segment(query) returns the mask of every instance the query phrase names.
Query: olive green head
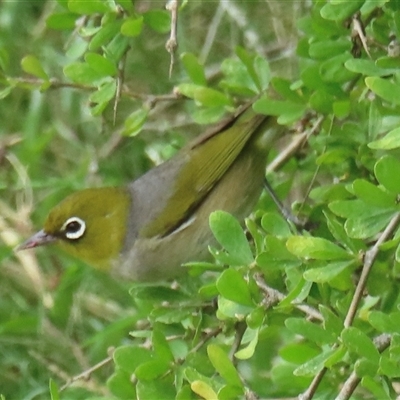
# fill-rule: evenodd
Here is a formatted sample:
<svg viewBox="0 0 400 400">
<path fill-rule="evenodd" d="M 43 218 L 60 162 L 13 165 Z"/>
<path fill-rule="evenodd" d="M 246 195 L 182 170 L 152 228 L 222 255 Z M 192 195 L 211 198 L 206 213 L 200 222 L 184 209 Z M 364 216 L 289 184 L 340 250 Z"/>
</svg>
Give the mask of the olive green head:
<svg viewBox="0 0 400 400">
<path fill-rule="evenodd" d="M 67 197 L 50 211 L 45 221 L 43 229 L 37 233 L 20 246 L 20 249 L 31 248 L 55 242 L 68 253 L 79 258 L 100 269 L 108 269 L 111 265 L 112 260 L 119 255 L 124 243 L 130 206 L 130 197 L 128 191 L 123 188 L 111 188 L 99 188 L 82 190 Z"/>
</svg>

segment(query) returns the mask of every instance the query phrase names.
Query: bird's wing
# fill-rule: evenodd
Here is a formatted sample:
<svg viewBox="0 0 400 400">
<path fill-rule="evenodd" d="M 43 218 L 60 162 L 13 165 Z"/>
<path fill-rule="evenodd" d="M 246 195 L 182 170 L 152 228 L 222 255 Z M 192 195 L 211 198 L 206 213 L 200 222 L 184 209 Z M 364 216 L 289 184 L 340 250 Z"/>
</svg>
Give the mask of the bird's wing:
<svg viewBox="0 0 400 400">
<path fill-rule="evenodd" d="M 190 217 L 195 209 L 205 198 L 233 163 L 260 125 L 268 117 L 254 113 L 253 109 L 247 106 L 228 121 L 205 133 L 197 138 L 181 151 L 187 155 L 187 160 L 176 175 L 175 185 L 171 190 L 171 196 L 166 200 L 165 205 L 155 218 L 140 231 L 140 237 L 164 236 L 176 229 Z"/>
</svg>

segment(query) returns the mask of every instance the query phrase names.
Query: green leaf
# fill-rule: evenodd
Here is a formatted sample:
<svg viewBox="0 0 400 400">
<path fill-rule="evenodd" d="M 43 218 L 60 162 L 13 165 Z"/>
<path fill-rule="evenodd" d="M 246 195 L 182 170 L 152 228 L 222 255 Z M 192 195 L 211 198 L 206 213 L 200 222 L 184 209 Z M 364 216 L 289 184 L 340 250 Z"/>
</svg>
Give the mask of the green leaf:
<svg viewBox="0 0 400 400">
<path fill-rule="evenodd" d="M 265 97 L 263 97 L 256 101 L 253 106 L 254 110 L 265 115 L 279 116 L 278 121 L 280 123 L 288 123 L 294 121 L 298 119 L 303 115 L 306 110 L 306 104 L 301 104 L 295 103 L 288 101 L 283 101 L 271 100 Z"/>
<path fill-rule="evenodd" d="M 176 391 L 171 383 L 162 379 L 146 381 L 139 381 L 136 386 L 137 396 L 130 397 L 130 399 L 150 399 L 175 400 L 176 396 Z"/>
<path fill-rule="evenodd" d="M 199 382 L 203 382 L 213 388 L 213 390 L 218 390 L 222 386 L 219 381 L 214 378 L 209 378 L 205 376 L 193 367 L 187 367 L 184 371 L 184 375 L 186 379 L 189 383 Z M 199 368 L 205 364 L 210 365 L 210 370 L 210 374 L 214 374 L 215 372 L 214 368 L 210 364 L 207 356 L 198 358 L 197 362 L 201 364 L 196 366 Z"/>
<path fill-rule="evenodd" d="M 400 105 L 400 85 L 391 82 L 387 79 L 385 79 L 378 77 L 367 77 L 365 80 L 366 86 L 376 94 L 381 97 L 385 100 L 391 103 L 396 105 Z"/>
<path fill-rule="evenodd" d="M 337 118 L 343 118 L 347 117 L 350 113 L 352 105 L 351 101 L 346 100 L 342 100 L 344 101 L 334 101 L 332 105 L 332 108 L 333 112 Z"/>
<path fill-rule="evenodd" d="M 306 376 L 313 377 L 320 371 L 325 367 L 325 364 L 330 357 L 335 354 L 336 350 L 332 348 L 322 352 L 322 353 L 303 364 L 294 370 L 293 373 L 296 376 Z"/>
<path fill-rule="evenodd" d="M 395 254 L 395 258 L 396 262 L 400 262 L 400 243 L 396 248 Z"/>
<path fill-rule="evenodd" d="M 296 334 L 300 335 L 309 340 L 318 344 L 333 344 L 337 338 L 332 333 L 325 330 L 322 327 L 303 318 L 288 318 L 285 322 L 286 327 L 292 332 Z"/>
<path fill-rule="evenodd" d="M 354 0 L 350 1 L 346 0 L 347 1 L 343 1 L 331 2 L 326 4 L 321 8 L 320 12 L 322 17 L 328 20 L 338 21 L 342 21 L 350 17 L 358 11 L 363 4 L 365 0 Z"/>
<path fill-rule="evenodd" d="M 356 179 L 353 183 L 354 194 L 362 200 L 368 205 L 385 208 L 386 207 L 392 207 L 396 205 L 396 200 L 394 195 L 391 195 L 369 182 L 363 179 Z"/>
<path fill-rule="evenodd" d="M 288 240 L 286 245 L 289 251 L 296 256 L 308 259 L 330 260 L 337 259 L 348 259 L 352 256 L 348 252 L 343 249 L 335 244 L 325 239 L 316 237 L 296 236 L 291 236 Z"/>
<path fill-rule="evenodd" d="M 108 5 L 106 1 L 100 0 L 92 0 L 88 1 L 76 0 L 68 0 L 68 8 L 71 12 L 79 14 L 88 14 L 101 13 L 105 13 L 110 10 Z"/>
<path fill-rule="evenodd" d="M 384 355 L 380 357 L 379 370 L 379 374 L 381 374 L 391 378 L 396 378 L 400 376 L 400 371 L 399 360 L 397 359 L 389 358 L 388 356 Z"/>
<path fill-rule="evenodd" d="M 395 149 L 400 147 L 400 128 L 395 128 L 387 133 L 387 134 L 380 139 L 368 143 L 368 147 L 372 149 L 377 149 L 388 150 Z"/>
<path fill-rule="evenodd" d="M 121 134 L 124 136 L 136 136 L 142 129 L 147 119 L 148 113 L 148 109 L 146 108 L 141 108 L 136 110 L 127 117 L 124 124 L 124 129 Z"/>
<path fill-rule="evenodd" d="M 246 322 L 249 329 L 257 330 L 263 323 L 266 315 L 265 308 L 261 306 L 257 306 L 246 318 Z"/>
<path fill-rule="evenodd" d="M 254 69 L 256 73 L 261 86 L 261 91 L 265 91 L 268 87 L 272 76 L 269 64 L 267 60 L 263 57 L 256 55 L 253 62 L 254 66 Z"/>
<path fill-rule="evenodd" d="M 339 274 L 348 269 L 354 264 L 354 261 L 339 261 L 330 263 L 323 267 L 316 268 L 312 268 L 305 271 L 303 275 L 305 279 L 312 282 L 321 283 L 329 282 L 338 276 Z"/>
<path fill-rule="evenodd" d="M 191 388 L 193 392 L 200 396 L 202 399 L 209 400 L 214 400 L 218 398 L 217 394 L 210 385 L 203 381 L 197 380 L 198 381 L 193 381 L 191 384 Z"/>
<path fill-rule="evenodd" d="M 245 66 L 247 70 L 248 74 L 251 78 L 258 90 L 259 91 L 262 89 L 261 84 L 257 75 L 254 68 L 254 55 L 251 55 L 247 50 L 242 47 L 238 46 L 236 49 L 236 53 L 239 58 Z"/>
<path fill-rule="evenodd" d="M 180 388 L 177 388 L 177 394 L 175 400 L 197 400 L 195 395 L 190 386 L 188 385 L 184 385 Z"/>
<path fill-rule="evenodd" d="M 45 80 L 49 79 L 40 62 L 34 55 L 29 55 L 24 57 L 21 61 L 21 66 L 22 68 L 25 72 Z"/>
<path fill-rule="evenodd" d="M 380 311 L 371 311 L 368 315 L 368 320 L 371 325 L 378 331 L 384 333 L 388 333 L 393 334 L 397 333 L 400 334 L 400 312 L 394 312 L 389 314 L 389 315 Z"/>
<path fill-rule="evenodd" d="M 356 241 L 350 238 L 347 234 L 342 223 L 337 220 L 333 215 L 327 212 L 324 212 L 325 217 L 327 222 L 327 226 L 330 232 L 336 240 L 348 249 L 352 254 L 358 253 L 362 250 L 365 250 L 365 247 L 361 241 Z"/>
<path fill-rule="evenodd" d="M 138 366 L 151 360 L 152 356 L 150 350 L 141 347 L 130 345 L 124 345 L 126 346 L 121 346 L 116 349 L 113 354 L 113 358 L 116 365 L 119 369 L 124 371 L 129 375 L 133 374 Z"/>
<path fill-rule="evenodd" d="M 99 84 L 104 78 L 104 75 L 99 73 L 89 66 L 89 64 L 80 62 L 74 62 L 64 67 L 63 71 L 65 76 L 71 80 L 80 84 L 93 85 Z"/>
<path fill-rule="evenodd" d="M 256 347 L 258 343 L 258 335 L 259 331 L 260 330 L 256 329 L 255 330 L 247 328 L 245 335 L 242 341 L 243 342 L 246 338 L 246 334 L 249 335 L 249 331 L 251 333 L 252 337 L 247 346 L 239 350 L 235 353 L 235 357 L 238 359 L 243 360 L 249 359 L 254 355 Z"/>
<path fill-rule="evenodd" d="M 254 306 L 254 303 L 252 299 L 248 285 L 241 274 L 236 270 L 232 268 L 229 268 L 222 272 L 222 273 L 217 280 L 216 285 L 219 292 L 225 298 L 243 305 L 250 306 Z"/>
<path fill-rule="evenodd" d="M 75 295 L 80 285 L 81 275 L 82 271 L 75 265 L 68 268 L 63 275 L 61 280 L 58 284 L 57 290 L 53 296 L 53 305 L 50 312 L 50 316 L 53 323 L 59 327 L 62 326 L 66 326 L 70 320 Z"/>
<path fill-rule="evenodd" d="M 363 239 L 371 237 L 383 230 L 392 218 L 394 214 L 394 210 L 371 209 L 371 214 L 368 216 L 363 216 L 359 218 L 350 218 L 346 221 L 345 225 L 345 229 L 348 235 L 353 238 L 359 239 Z"/>
<path fill-rule="evenodd" d="M 242 320 L 251 313 L 254 309 L 254 304 L 250 307 L 237 303 L 219 295 L 218 300 L 218 306 L 217 317 L 222 320 L 231 319 L 238 320 Z"/>
<path fill-rule="evenodd" d="M 224 385 L 218 392 L 218 400 L 229 400 L 234 399 L 243 398 L 244 391 L 243 389 L 236 386 L 230 385 Z"/>
<path fill-rule="evenodd" d="M 359 59 L 353 58 L 346 61 L 344 65 L 350 71 L 368 76 L 384 76 L 394 72 L 387 69 L 378 67 L 374 61 L 365 59 Z"/>
<path fill-rule="evenodd" d="M 262 218 L 261 225 L 265 231 L 272 235 L 276 237 L 281 237 L 286 238 L 291 236 L 291 231 L 289 226 L 286 220 L 282 216 L 275 212 L 274 213 L 265 213 Z"/>
<path fill-rule="evenodd" d="M 362 359 L 357 360 L 354 365 L 354 371 L 358 377 L 369 376 L 376 376 L 378 369 L 378 364 L 369 360 L 365 358 L 360 358 Z"/>
<path fill-rule="evenodd" d="M 221 70 L 225 77 L 220 83 L 220 87 L 228 90 L 234 93 L 251 96 L 258 92 L 256 86 L 254 82 L 249 75 L 246 67 L 240 60 L 236 59 L 231 59 L 227 58 L 229 59 L 224 59 L 221 65 Z"/>
<path fill-rule="evenodd" d="M 144 23 L 154 30 L 159 33 L 168 33 L 171 28 L 171 22 L 170 13 L 164 10 L 151 10 L 143 13 L 143 19 Z"/>
<path fill-rule="evenodd" d="M 136 398 L 136 393 L 135 389 L 130 380 L 130 375 L 124 371 L 120 370 L 116 370 L 107 380 L 107 386 L 113 395 L 118 397 L 120 399 L 129 399 Z"/>
<path fill-rule="evenodd" d="M 174 362 L 174 357 L 172 353 L 171 349 L 165 337 L 165 333 L 157 326 L 153 327 L 152 339 L 153 349 L 154 347 L 154 352 L 158 361 L 162 360 L 167 363 Z"/>
<path fill-rule="evenodd" d="M 142 31 L 143 25 L 143 16 L 137 17 L 139 18 L 132 17 L 125 20 L 124 21 L 121 27 L 121 31 L 122 35 L 130 37 L 135 37 L 140 35 Z"/>
<path fill-rule="evenodd" d="M 365 358 L 370 361 L 377 364 L 380 356 L 378 351 L 374 345 L 372 341 L 364 332 L 359 329 L 354 327 L 350 327 L 343 330 L 341 335 L 342 341 L 349 351 L 356 353 L 360 356 Z"/>
<path fill-rule="evenodd" d="M 336 336 L 339 337 L 343 329 L 343 321 L 331 310 L 327 307 L 323 305 L 320 305 L 319 308 L 324 320 L 324 329 L 329 332 L 330 332 Z"/>
<path fill-rule="evenodd" d="M 266 250 L 258 255 L 256 259 L 256 262 L 258 266 L 267 272 L 272 269 L 283 269 L 287 268 L 300 266 L 302 262 L 296 257 L 291 253 L 287 249 L 285 241 L 279 239 L 273 236 L 267 236 L 265 240 L 266 246 Z"/>
<path fill-rule="evenodd" d="M 320 352 L 318 348 L 314 345 L 307 343 L 303 341 L 301 342 L 292 342 L 285 345 L 279 350 L 279 356 L 286 361 L 293 363 L 298 365 L 306 362 L 314 357 L 318 356 Z"/>
<path fill-rule="evenodd" d="M 164 360 L 153 359 L 147 362 L 142 363 L 137 367 L 135 371 L 135 375 L 139 380 L 144 381 L 154 381 L 158 378 L 162 377 L 170 368 L 170 363 Z"/>
<path fill-rule="evenodd" d="M 378 233 L 382 229 L 383 229 L 390 220 L 396 210 L 395 208 L 388 209 L 384 208 L 378 208 L 368 205 L 360 200 L 345 200 L 343 201 L 334 201 L 329 204 L 329 207 L 332 212 L 341 217 L 348 218 L 345 224 L 346 233 L 352 238 L 361 239 L 370 237 Z"/>
<path fill-rule="evenodd" d="M 49 387 L 51 398 L 51 400 L 60 400 L 59 390 L 57 385 L 51 378 L 49 381 Z"/>
<path fill-rule="evenodd" d="M 254 260 L 251 249 L 243 230 L 239 223 L 233 216 L 226 212 L 222 211 L 216 211 L 210 214 L 209 221 L 210 227 L 215 237 L 220 244 L 227 252 L 233 265 L 246 265 L 251 264 Z"/>
<path fill-rule="evenodd" d="M 104 53 L 106 57 L 117 65 L 121 59 L 122 57 L 126 52 L 129 46 L 129 41 L 131 40 L 127 37 L 126 37 L 121 34 L 117 34 L 104 48 Z"/>
<path fill-rule="evenodd" d="M 396 195 L 400 194 L 400 174 L 394 173 L 394 171 L 400 171 L 400 161 L 396 158 L 392 156 L 384 156 L 378 160 L 374 167 L 375 176 L 380 184 L 387 190 L 392 193 Z"/>
<path fill-rule="evenodd" d="M 345 38 L 333 40 L 327 40 L 317 41 L 310 44 L 309 49 L 309 54 L 311 58 L 320 59 L 326 59 L 344 53 L 342 52 L 350 51 L 352 45 L 349 39 Z"/>
<path fill-rule="evenodd" d="M 331 83 L 344 83 L 356 77 L 356 74 L 350 71 L 343 66 L 348 60 L 352 58 L 351 54 L 347 52 L 328 59 L 320 64 L 319 71 L 321 77 L 324 82 Z"/>
<path fill-rule="evenodd" d="M 364 376 L 361 381 L 361 386 L 371 392 L 373 396 L 373 398 L 381 400 L 392 400 L 392 396 L 382 387 L 382 381 L 381 379 L 378 383 L 373 377 L 369 376 Z"/>
<path fill-rule="evenodd" d="M 76 14 L 72 13 L 64 12 L 60 12 L 62 13 L 54 13 L 49 16 L 46 20 L 46 24 L 48 28 L 52 29 L 61 30 L 73 30 L 75 27 L 77 17 Z"/>
<path fill-rule="evenodd" d="M 116 90 L 116 81 L 114 80 L 110 82 L 108 82 L 100 86 L 98 90 L 92 93 L 89 97 L 90 101 L 94 103 L 104 103 L 109 101 L 115 96 Z"/>
<path fill-rule="evenodd" d="M 215 369 L 228 384 L 242 388 L 243 386 L 242 382 L 236 369 L 229 358 L 225 351 L 221 347 L 211 344 L 207 346 L 207 353 L 210 360 Z"/>
<path fill-rule="evenodd" d="M 113 76 L 117 74 L 117 68 L 115 64 L 109 60 L 99 54 L 95 53 L 91 53 L 89 52 L 85 54 L 85 60 L 90 67 L 95 71 L 100 74 L 104 76 Z"/>
<path fill-rule="evenodd" d="M 397 72 L 400 65 L 400 59 L 397 57 L 386 56 L 382 56 L 382 57 L 377 58 L 375 62 L 378 68 L 379 67 L 388 70 L 397 70 Z"/>
<path fill-rule="evenodd" d="M 232 106 L 231 100 L 226 95 L 219 91 L 206 87 L 189 83 L 185 83 L 178 85 L 178 92 L 187 97 L 192 98 L 201 104 L 208 107 L 228 106 Z"/>
<path fill-rule="evenodd" d="M 197 58 L 194 54 L 190 53 L 184 53 L 181 55 L 181 59 L 186 70 L 189 76 L 193 83 L 204 86 L 207 83 L 205 75 L 204 68 L 199 62 Z"/>
<path fill-rule="evenodd" d="M 200 107 L 195 109 L 192 113 L 192 117 L 194 121 L 198 124 L 202 125 L 207 124 L 219 122 L 226 112 L 225 106 L 217 106 L 215 107 Z"/>
<path fill-rule="evenodd" d="M 122 24 L 122 20 L 117 20 L 108 23 L 103 26 L 93 37 L 90 42 L 89 47 L 90 51 L 97 51 L 100 47 L 104 46 L 114 38 L 115 38 L 120 30 Z"/>
</svg>

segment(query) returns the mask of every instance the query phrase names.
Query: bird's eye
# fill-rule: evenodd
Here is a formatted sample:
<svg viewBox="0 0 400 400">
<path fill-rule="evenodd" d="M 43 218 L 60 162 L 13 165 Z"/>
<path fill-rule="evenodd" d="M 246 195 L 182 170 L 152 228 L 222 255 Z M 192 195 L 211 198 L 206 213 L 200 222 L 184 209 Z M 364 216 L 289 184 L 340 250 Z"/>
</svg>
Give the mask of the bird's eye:
<svg viewBox="0 0 400 400">
<path fill-rule="evenodd" d="M 81 238 L 85 232 L 86 228 L 86 226 L 85 222 L 81 219 L 77 217 L 71 217 L 64 223 L 61 229 L 67 239 L 75 240 Z"/>
</svg>

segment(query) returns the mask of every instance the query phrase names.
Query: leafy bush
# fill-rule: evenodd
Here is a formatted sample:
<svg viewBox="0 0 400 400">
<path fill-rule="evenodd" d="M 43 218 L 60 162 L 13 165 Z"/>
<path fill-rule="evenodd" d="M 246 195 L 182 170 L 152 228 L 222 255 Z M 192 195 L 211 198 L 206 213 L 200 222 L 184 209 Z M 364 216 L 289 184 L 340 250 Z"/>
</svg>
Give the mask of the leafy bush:
<svg viewBox="0 0 400 400">
<path fill-rule="evenodd" d="M 303 398 L 393 398 L 398 394 L 400 373 L 399 250 L 400 137 L 399 4 L 396 0 L 315 1 L 311 2 L 181 2 L 177 14 L 177 36 L 172 35 L 175 3 L 144 2 L 59 0 L 42 2 L 5 2 L 1 3 L 0 72 L 0 189 L 0 278 L 0 390 L 6 398 L 36 399 L 49 397 L 48 379 L 52 398 L 85 399 L 220 399 L 299 396 Z M 221 248 L 211 248 L 215 263 L 190 263 L 188 276 L 173 284 L 158 285 L 118 283 L 52 248 L 13 254 L 13 247 L 42 223 L 49 208 L 71 191 L 90 186 L 124 184 L 170 156 L 190 138 L 255 95 L 260 95 L 254 106 L 258 112 L 274 116 L 287 132 L 269 157 L 268 178 L 277 195 L 296 218 L 283 218 L 270 197 L 264 193 L 251 219 L 246 220 L 246 234 L 234 217 L 219 211 L 211 215 L 210 224 Z"/>
</svg>

